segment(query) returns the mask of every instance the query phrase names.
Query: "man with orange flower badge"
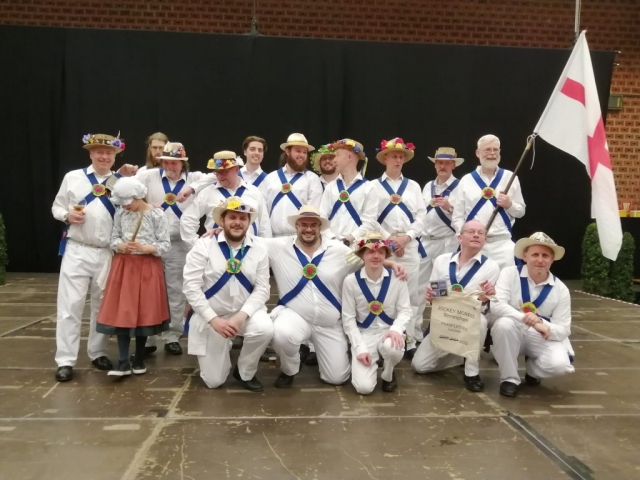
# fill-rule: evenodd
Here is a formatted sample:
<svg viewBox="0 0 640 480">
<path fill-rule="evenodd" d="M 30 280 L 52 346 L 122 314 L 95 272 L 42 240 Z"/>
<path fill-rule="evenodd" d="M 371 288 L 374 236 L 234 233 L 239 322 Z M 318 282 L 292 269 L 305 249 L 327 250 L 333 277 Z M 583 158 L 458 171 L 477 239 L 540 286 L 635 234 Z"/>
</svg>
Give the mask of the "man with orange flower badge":
<svg viewBox="0 0 640 480">
<path fill-rule="evenodd" d="M 364 261 L 364 267 L 346 278 L 343 285 L 342 302 L 342 319 L 344 331 L 350 339 L 352 355 L 351 363 L 352 383 L 358 394 L 369 394 L 374 390 L 377 383 L 377 361 L 380 355 L 384 359 L 382 375 L 382 391 L 393 392 L 398 386 L 393 372 L 394 368 L 403 358 L 405 342 L 404 332 L 412 316 L 407 283 L 394 277 L 390 269 L 384 267 L 384 261 L 393 254 L 388 241 L 376 232 L 368 232 L 362 239 L 356 242 L 356 255 Z"/>
<path fill-rule="evenodd" d="M 501 159 L 500 152 L 500 140 L 495 135 L 485 135 L 478 140 L 476 153 L 481 165 L 474 171 L 464 176 L 456 189 L 452 194 L 450 202 L 453 207 L 453 216 L 452 223 L 458 234 L 464 223 L 473 219 L 478 220 L 486 226 L 492 214 L 495 207 L 500 207 L 496 218 L 487 232 L 487 242 L 483 250 L 484 254 L 496 262 L 501 268 L 514 265 L 514 243 L 512 239 L 512 228 L 516 218 L 524 217 L 526 207 L 518 178 L 516 177 L 507 194 L 504 192 L 513 172 L 498 167 Z"/>
</svg>

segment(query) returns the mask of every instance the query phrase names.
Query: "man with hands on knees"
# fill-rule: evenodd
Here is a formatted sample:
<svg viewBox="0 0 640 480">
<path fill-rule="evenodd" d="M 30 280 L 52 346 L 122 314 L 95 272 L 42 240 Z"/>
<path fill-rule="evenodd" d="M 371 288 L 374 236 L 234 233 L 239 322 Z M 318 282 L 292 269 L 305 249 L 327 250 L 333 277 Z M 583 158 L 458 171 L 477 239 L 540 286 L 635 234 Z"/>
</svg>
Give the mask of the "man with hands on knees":
<svg viewBox="0 0 640 480">
<path fill-rule="evenodd" d="M 189 323 L 188 354 L 197 355 L 202 379 L 209 388 L 216 388 L 224 383 L 231 369 L 229 350 L 231 339 L 238 335 L 245 338 L 233 375 L 248 391 L 260 392 L 264 388 L 256 376 L 259 359 L 273 337 L 273 324 L 267 312 L 266 305 L 270 293 L 269 276 L 269 260 L 265 246 L 259 239 L 246 233 L 258 215 L 255 207 L 244 203 L 240 197 L 230 197 L 213 209 L 214 222 L 222 227 L 222 232 L 217 235 L 211 235 L 198 239 L 187 257 L 184 272 L 183 291 L 193 310 Z"/>
<path fill-rule="evenodd" d="M 352 373 L 352 384 L 359 394 L 369 394 L 374 390 L 377 383 L 377 361 L 380 355 L 384 360 L 381 376 L 383 392 L 392 392 L 398 387 L 393 369 L 402 359 L 404 354 L 405 338 L 404 332 L 411 319 L 412 313 L 407 282 L 400 280 L 393 275 L 390 269 L 384 267 L 384 261 L 392 255 L 390 244 L 378 232 L 368 232 L 363 238 L 355 243 L 356 255 L 364 261 L 364 267 L 348 276 L 344 281 L 342 298 L 343 304 L 342 314 L 343 328 L 350 340 L 352 353 L 351 369 Z"/>
</svg>

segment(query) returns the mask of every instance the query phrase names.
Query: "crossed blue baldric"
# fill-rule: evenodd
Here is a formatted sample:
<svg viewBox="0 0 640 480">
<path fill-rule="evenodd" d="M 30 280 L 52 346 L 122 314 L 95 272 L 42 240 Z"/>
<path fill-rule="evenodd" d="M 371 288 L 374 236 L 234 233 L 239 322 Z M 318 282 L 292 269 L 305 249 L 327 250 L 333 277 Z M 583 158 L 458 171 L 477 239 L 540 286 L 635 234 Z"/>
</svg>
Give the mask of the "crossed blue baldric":
<svg viewBox="0 0 640 480">
<path fill-rule="evenodd" d="M 165 194 L 165 199 L 167 194 L 172 194 L 177 196 L 185 183 L 185 179 L 180 179 L 172 191 L 168 178 L 163 176 L 164 171 L 161 167 L 158 171 L 161 178 L 162 183 Z M 169 207 L 175 213 L 178 218 L 181 218 L 182 212 L 176 203 L 171 204 L 167 204 L 165 200 L 161 206 L 162 209 L 165 210 Z"/>
<path fill-rule="evenodd" d="M 358 188 L 368 181 L 365 179 L 360 179 L 354 183 L 347 189 L 345 189 L 345 185 L 341 178 L 336 178 L 336 184 L 338 189 L 339 195 L 343 192 L 346 191 L 349 197 L 346 201 L 337 200 L 335 203 L 329 216 L 329 220 L 331 221 L 343 204 L 358 227 L 362 225 L 362 222 L 357 211 L 351 202 L 351 194 Z"/>
<path fill-rule="evenodd" d="M 390 318 L 384 310 L 384 302 L 390 286 L 391 278 L 391 269 L 385 268 L 388 274 L 383 280 L 378 296 L 374 297 L 365 280 L 362 278 L 360 269 L 355 274 L 355 276 L 360 289 L 369 305 L 373 302 L 379 302 L 381 305 L 381 311 L 377 314 L 370 312 L 366 318 L 362 322 L 358 322 L 358 327 L 364 329 L 369 328 L 377 317 L 384 321 L 386 323 L 391 326 L 395 319 Z"/>
</svg>

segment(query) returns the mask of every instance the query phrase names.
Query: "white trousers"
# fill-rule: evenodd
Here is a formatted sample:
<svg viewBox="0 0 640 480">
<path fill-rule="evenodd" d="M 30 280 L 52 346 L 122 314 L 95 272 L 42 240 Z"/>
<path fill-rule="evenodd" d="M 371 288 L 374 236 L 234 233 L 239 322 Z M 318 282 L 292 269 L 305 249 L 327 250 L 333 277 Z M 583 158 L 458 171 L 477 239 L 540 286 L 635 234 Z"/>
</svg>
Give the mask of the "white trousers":
<svg viewBox="0 0 640 480">
<path fill-rule="evenodd" d="M 91 308 L 87 350 L 88 355 L 91 360 L 107 355 L 108 351 L 107 346 L 108 336 L 96 332 L 96 321 L 102 299 L 102 291 L 97 281 L 105 263 L 109 261 L 111 253 L 107 248 L 100 248 L 88 247 L 69 240 L 61 263 L 57 299 L 56 350 L 55 360 L 58 366 L 76 366 L 80 342 L 82 317 L 87 294 L 91 294 Z"/>
<path fill-rule="evenodd" d="M 410 301 L 412 312 L 412 317 L 406 328 L 407 336 L 407 349 L 415 348 L 417 341 L 421 341 L 423 336 L 421 328 L 422 322 L 419 318 L 418 312 L 420 300 L 420 296 L 424 296 L 424 292 L 419 292 L 419 278 L 420 256 L 417 249 L 417 241 L 412 240 L 405 249 L 405 254 L 401 257 L 391 256 L 391 260 L 405 267 L 408 277 L 407 281 L 410 297 Z"/>
<path fill-rule="evenodd" d="M 316 352 L 321 380 L 329 384 L 340 385 L 348 380 L 350 372 L 350 367 L 347 353 L 348 347 L 341 321 L 330 327 L 324 327 L 311 324 L 289 307 L 284 307 L 275 319 L 274 326 L 273 346 L 281 361 L 281 371 L 287 375 L 296 375 L 300 369 L 300 362 L 299 349 L 301 344 L 308 340 L 312 341 Z"/>
<path fill-rule="evenodd" d="M 237 363 L 241 378 L 246 381 L 250 380 L 255 376 L 260 358 L 273 336 L 273 323 L 265 309 L 257 311 L 253 316 L 248 318 L 244 327 L 238 332 L 238 336 L 244 337 L 243 345 Z M 202 333 L 206 333 L 206 354 L 197 356 L 200 369 L 200 376 L 209 388 L 217 388 L 225 382 L 231 370 L 231 363 L 230 354 L 232 339 L 224 338 L 215 331 L 211 326 L 207 325 Z"/>
<path fill-rule="evenodd" d="M 501 382 L 507 381 L 519 385 L 521 381 L 518 371 L 518 355 L 525 355 L 529 357 L 526 363 L 526 370 L 529 375 L 539 379 L 568 374 L 575 371 L 570 361 L 566 345 L 561 342 L 552 340 L 544 340 L 542 336 L 532 328 L 523 329 L 512 318 L 502 317 L 494 321 L 491 329 L 493 340 L 493 353 L 498 363 L 500 372 Z"/>
<path fill-rule="evenodd" d="M 506 237 L 503 239 L 495 241 L 490 241 L 491 237 L 490 236 L 482 250 L 482 254 L 483 254 L 497 263 L 501 270 L 507 267 L 515 265 L 514 254 L 514 249 L 515 243 L 510 238 Z"/>
<path fill-rule="evenodd" d="M 415 371 L 419 373 L 426 373 L 446 369 L 463 364 L 463 357 L 452 354 L 436 348 L 431 343 L 429 334 L 421 344 L 415 354 L 412 361 L 412 366 Z M 466 376 L 474 376 L 479 375 L 479 358 L 475 360 L 466 359 L 464 371 Z M 484 344 L 488 328 L 488 322 L 485 315 L 481 315 L 480 346 L 480 350 Z"/>
<path fill-rule="evenodd" d="M 162 333 L 162 337 L 165 343 L 169 343 L 178 342 L 183 330 L 183 319 L 185 314 L 186 300 L 182 290 L 183 282 L 183 272 L 189 247 L 186 243 L 179 239 L 175 240 L 171 239 L 171 249 L 162 256 L 167 293 L 170 315 L 170 329 Z M 148 337 L 147 346 L 156 346 L 156 336 Z"/>
<path fill-rule="evenodd" d="M 402 360 L 404 353 L 404 349 L 398 349 L 394 348 L 390 339 L 382 340 L 386 330 L 370 333 L 365 330 L 361 330 L 361 335 L 371 357 L 371 366 L 366 366 L 357 359 L 357 351 L 352 347 L 352 357 L 351 368 L 352 384 L 357 392 L 364 395 L 369 394 L 375 389 L 377 382 L 377 374 L 378 366 L 376 362 L 381 355 L 384 360 L 383 369 L 381 376 L 382 380 L 388 381 L 392 381 L 394 367 Z"/>
</svg>

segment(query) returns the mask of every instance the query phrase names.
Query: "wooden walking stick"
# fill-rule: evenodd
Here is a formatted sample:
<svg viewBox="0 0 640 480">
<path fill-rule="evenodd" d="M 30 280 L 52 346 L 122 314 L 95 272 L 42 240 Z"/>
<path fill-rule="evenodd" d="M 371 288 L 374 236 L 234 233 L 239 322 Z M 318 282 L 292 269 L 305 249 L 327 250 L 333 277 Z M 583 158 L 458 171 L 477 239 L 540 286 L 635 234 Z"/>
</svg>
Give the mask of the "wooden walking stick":
<svg viewBox="0 0 640 480">
<path fill-rule="evenodd" d="M 144 214 L 144 212 L 140 212 L 138 221 L 137 222 L 136 227 L 134 231 L 133 235 L 130 241 L 133 242 L 135 242 L 137 235 L 141 226 L 142 221 Z"/>
</svg>

